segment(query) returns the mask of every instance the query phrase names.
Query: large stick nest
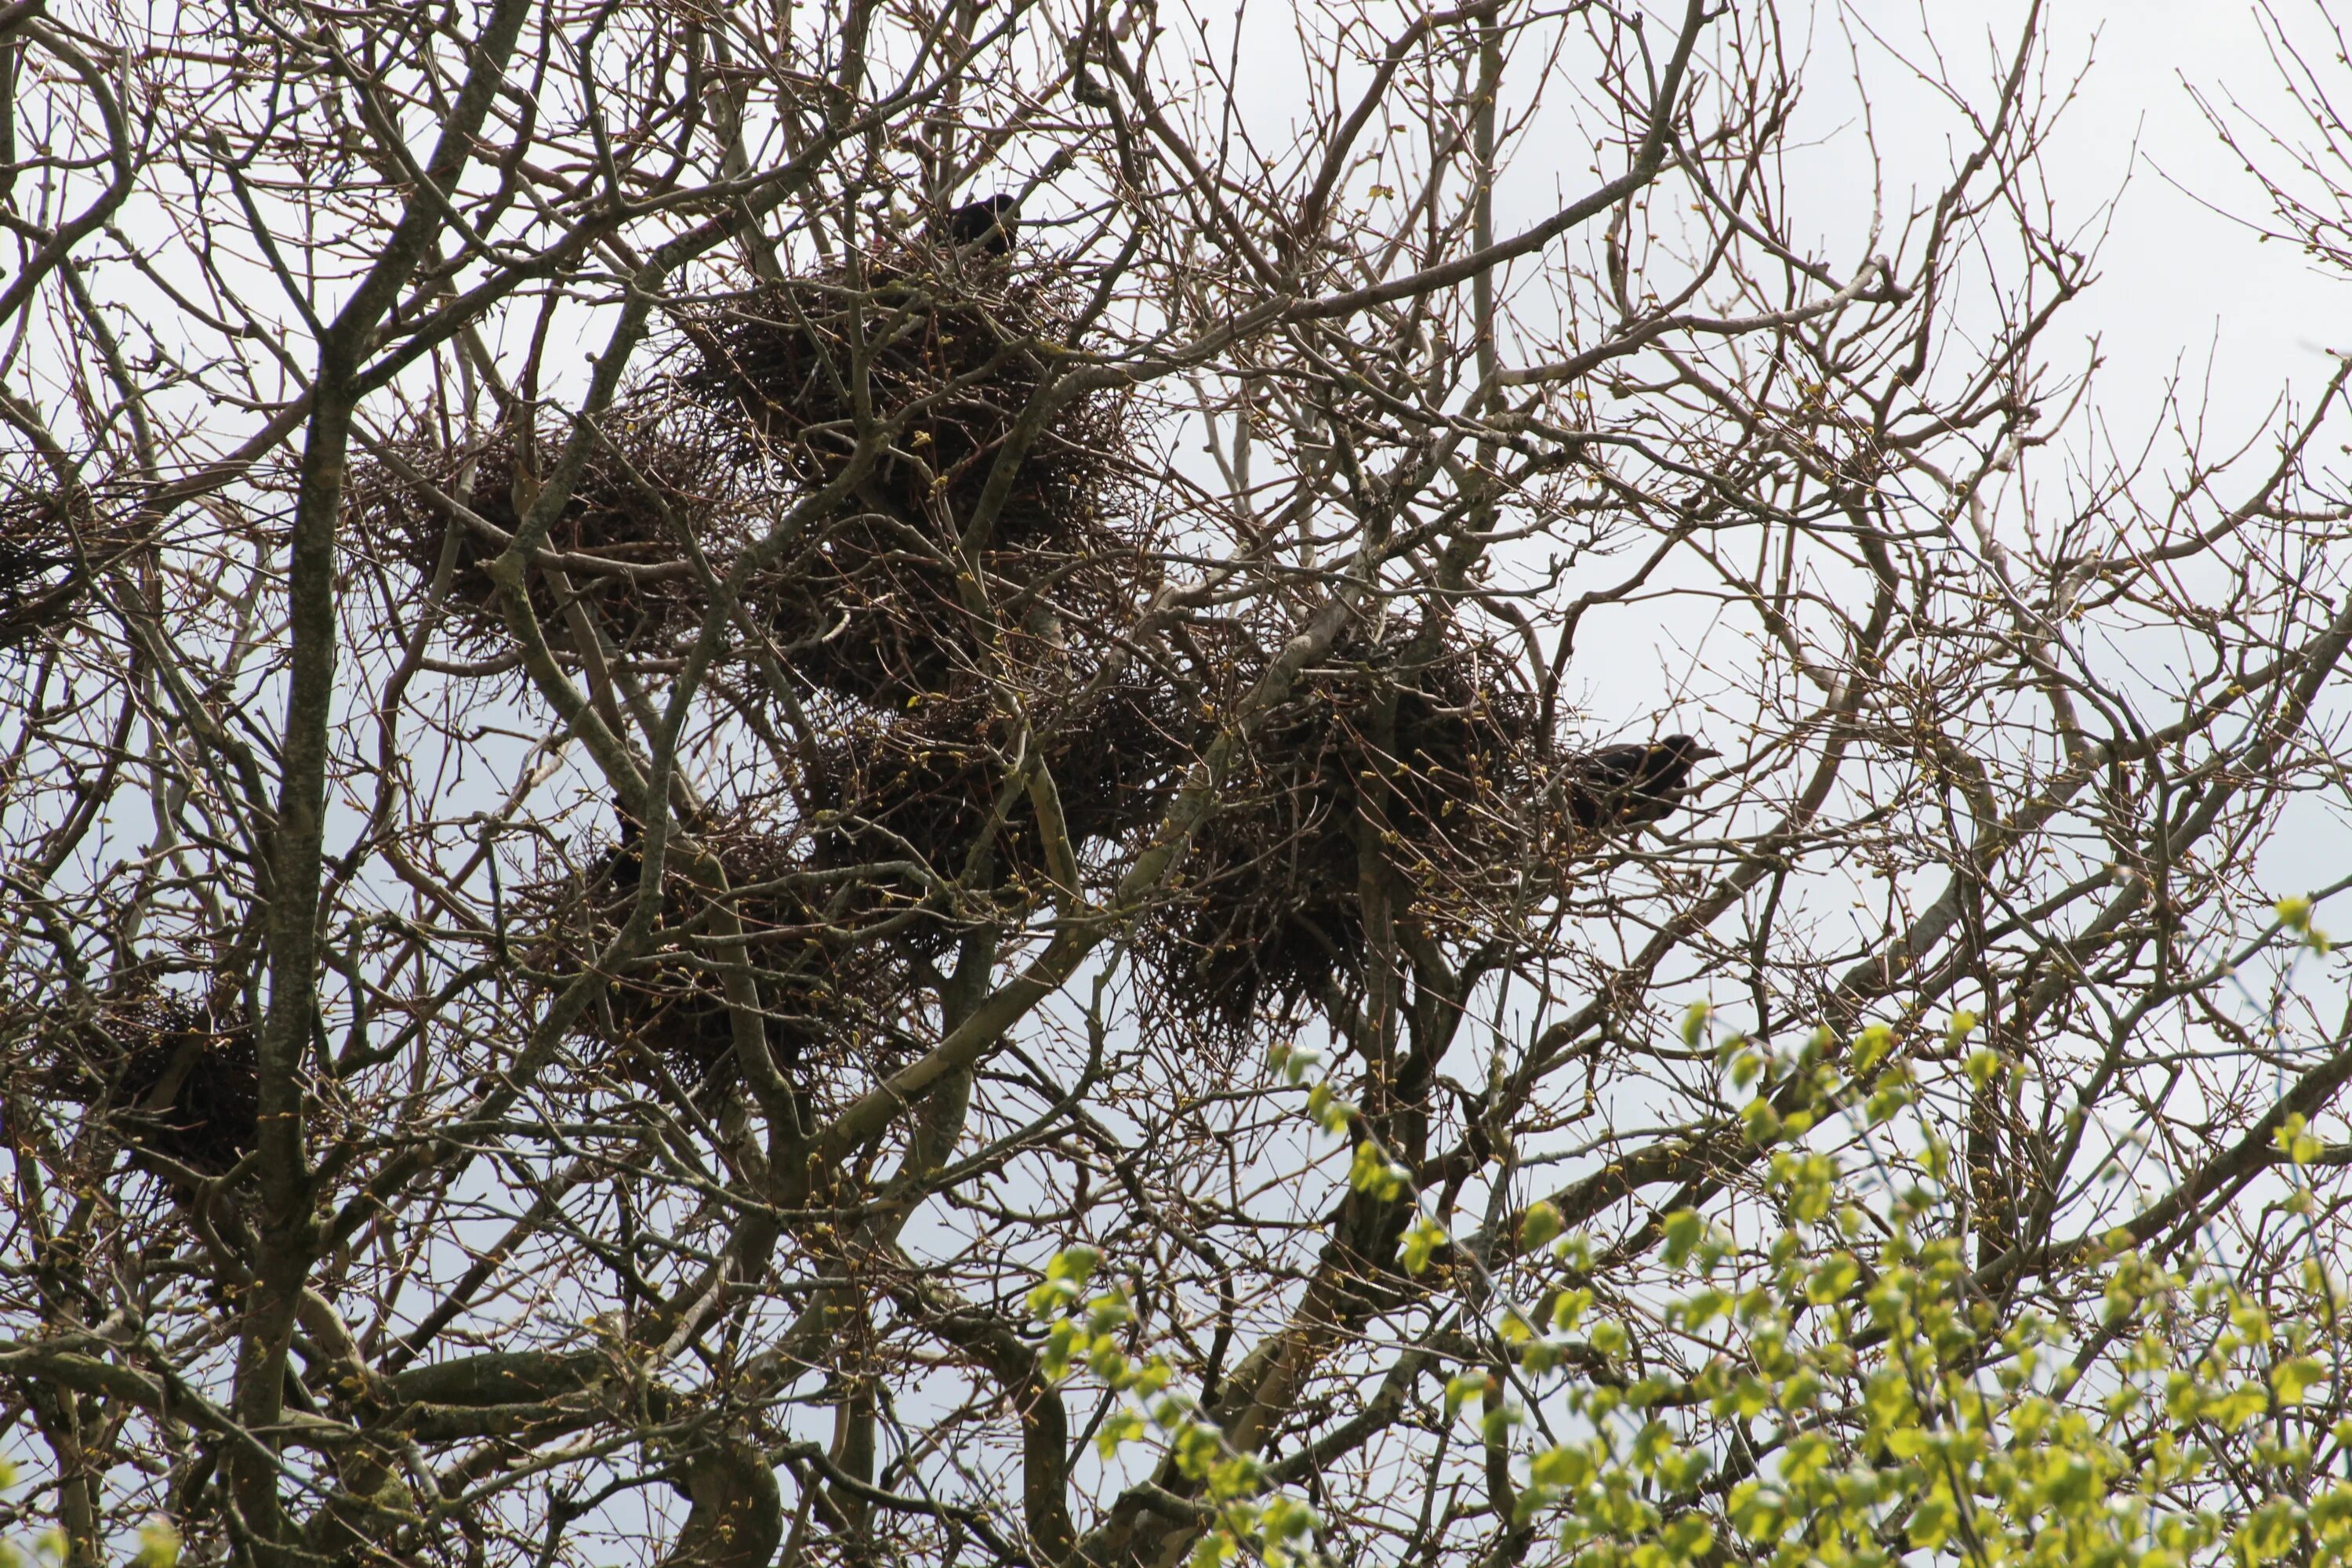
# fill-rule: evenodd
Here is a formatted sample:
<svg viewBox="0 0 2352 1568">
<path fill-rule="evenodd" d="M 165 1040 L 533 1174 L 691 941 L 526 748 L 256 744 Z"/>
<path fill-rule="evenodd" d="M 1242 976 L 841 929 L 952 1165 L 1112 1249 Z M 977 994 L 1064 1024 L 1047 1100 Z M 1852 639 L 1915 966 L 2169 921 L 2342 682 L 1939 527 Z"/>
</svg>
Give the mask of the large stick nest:
<svg viewBox="0 0 2352 1568">
<path fill-rule="evenodd" d="M 911 264 L 833 268 L 696 310 L 683 324 L 698 363 L 677 378 L 683 395 L 740 416 L 745 456 L 778 465 L 808 494 L 855 475 L 839 506 L 808 522 L 805 546 L 761 584 L 760 605 L 793 670 L 814 686 L 891 708 L 954 685 L 997 609 L 1039 600 L 1074 626 L 1112 620 L 1150 585 L 1150 541 L 1138 535 L 1127 456 L 1134 431 L 1129 395 L 1097 387 L 1054 405 L 1012 468 L 1003 501 L 985 528 L 975 529 L 992 477 L 1032 401 L 1066 374 L 1076 310 L 1066 287 L 1040 279 L 1006 280 L 994 266 L 970 258 L 971 273 L 919 274 Z"/>
<path fill-rule="evenodd" d="M 1514 664 L 1458 630 L 1402 626 L 1346 637 L 1321 667 L 1307 670 L 1236 760 L 1219 805 L 1194 832 L 1179 902 L 1141 938 L 1171 1017 L 1240 1032 L 1267 1015 L 1285 1021 L 1336 986 L 1344 994 L 1360 991 L 1367 949 L 1362 889 L 1367 851 L 1397 891 L 1396 915 L 1437 938 L 1482 930 L 1481 913 L 1517 895 L 1522 868 L 1543 859 L 1549 779 L 1558 756 L 1534 696 L 1513 679 Z"/>
<path fill-rule="evenodd" d="M 571 494 L 542 545 L 561 558 L 529 569 L 529 597 L 551 643 L 569 639 L 559 579 L 621 646 L 644 648 L 698 625 L 701 596 L 686 541 L 689 534 L 722 574 L 751 530 L 757 478 L 700 412 L 639 400 L 608 413 Z M 359 532 L 421 589 L 435 578 L 446 537 L 455 531 L 457 553 L 446 596 L 457 641 L 504 647 L 508 641 L 502 597 L 484 566 L 502 552 L 563 445 L 564 431 L 542 432 L 529 442 L 510 422 L 449 440 L 419 422 L 387 442 L 386 457 L 355 466 L 345 496 Z M 505 537 L 488 537 L 450 503 L 459 503 Z"/>
<path fill-rule="evenodd" d="M 104 1104 L 114 1131 L 140 1163 L 170 1178 L 178 1173 L 154 1159 L 211 1177 L 225 1173 L 255 1146 L 257 1129 L 257 1057 L 253 1029 L 230 1009 L 192 1001 L 173 994 L 150 989 L 102 1004 L 94 1028 L 51 1033 L 46 1090 L 58 1098 L 86 1105 Z"/>
<path fill-rule="evenodd" d="M 722 826 L 703 836 L 726 874 L 731 908 L 742 931 L 740 946 L 711 942 L 720 895 L 691 876 L 676 852 L 665 858 L 656 933 L 651 952 L 614 976 L 604 996 L 582 1018 L 583 1032 L 612 1049 L 611 1066 L 620 1076 L 646 1079 L 657 1060 L 688 1089 L 733 1079 L 739 1070 L 733 1025 L 719 965 L 747 963 L 760 993 L 767 1049 L 781 1069 L 807 1078 L 852 1067 L 863 1057 L 889 1054 L 892 1020 L 905 978 L 883 944 L 858 940 L 829 884 L 814 876 L 801 838 L 740 826 Z M 593 857 L 586 879 L 543 884 L 526 894 L 526 904 L 547 918 L 538 960 L 558 975 L 578 973 L 616 935 L 639 893 L 643 865 L 635 827 L 625 820 L 623 838 Z"/>
<path fill-rule="evenodd" d="M 66 504 L 52 494 L 28 493 L 0 498 L 0 649 L 68 619 L 91 584 L 84 563 L 96 569 L 133 542 L 119 531 L 109 531 L 86 507 L 71 527 Z"/>
<path fill-rule="evenodd" d="M 816 840 L 820 860 L 842 868 L 914 861 L 935 881 L 955 883 L 977 869 L 976 890 L 1006 892 L 1026 905 L 1045 896 L 1051 880 L 1034 789 L 1015 781 L 1024 778 L 1032 747 L 1051 778 L 1069 841 L 1083 864 L 1090 848 L 1120 840 L 1158 819 L 1189 751 L 1185 724 L 1169 690 L 1147 679 L 1119 679 L 1097 690 L 1031 691 L 1022 705 L 1025 728 L 1004 697 L 983 689 L 935 698 L 891 719 L 856 721 L 819 752 L 804 784 L 804 811 L 824 825 Z M 925 899 L 925 880 L 908 878 L 894 894 L 907 908 Z M 950 928 L 926 921 L 909 931 L 935 936 Z"/>
</svg>

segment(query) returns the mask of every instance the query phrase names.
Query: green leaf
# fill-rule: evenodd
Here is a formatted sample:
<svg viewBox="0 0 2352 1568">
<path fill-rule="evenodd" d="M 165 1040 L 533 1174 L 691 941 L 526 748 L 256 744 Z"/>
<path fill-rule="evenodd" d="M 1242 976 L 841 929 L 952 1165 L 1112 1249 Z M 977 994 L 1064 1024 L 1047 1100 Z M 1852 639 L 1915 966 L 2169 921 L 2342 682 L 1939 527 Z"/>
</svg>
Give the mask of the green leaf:
<svg viewBox="0 0 2352 1568">
<path fill-rule="evenodd" d="M 1906 1531 L 1906 1537 L 1912 1547 L 1932 1552 L 1941 1548 L 1958 1521 L 1958 1515 L 1948 1494 L 1939 1488 L 1935 1494 L 1919 1501 L 1913 1510 Z"/>
<path fill-rule="evenodd" d="M 1707 1288 L 1695 1292 L 1681 1304 L 1680 1316 L 1685 1327 L 1692 1330 L 1701 1329 L 1719 1316 L 1727 1315 L 1731 1305 L 1731 1298 L 1720 1289 Z"/>
<path fill-rule="evenodd" d="M 2239 1430 L 2266 1413 L 2269 1405 L 2267 1390 L 2261 1384 L 2246 1383 L 2203 1400 L 2202 1415 L 2230 1431 Z"/>
<path fill-rule="evenodd" d="M 1048 1333 L 1041 1359 L 1043 1371 L 1049 1379 L 1057 1381 L 1066 1375 L 1080 1340 L 1080 1326 L 1066 1318 L 1055 1323 Z"/>
<path fill-rule="evenodd" d="M 1827 1306 L 1845 1299 L 1853 1290 L 1860 1277 L 1860 1264 L 1851 1254 L 1841 1251 L 1825 1259 L 1809 1277 L 1806 1286 L 1807 1300 L 1815 1306 Z"/>
<path fill-rule="evenodd" d="M 1327 1080 L 1319 1080 L 1310 1089 L 1308 1105 L 1309 1116 L 1328 1132 L 1344 1135 L 1356 1110 L 1353 1105 L 1334 1091 Z"/>
<path fill-rule="evenodd" d="M 1116 1383 L 1126 1373 L 1129 1364 L 1128 1359 L 1114 1336 L 1107 1333 L 1096 1337 L 1089 1347 L 1087 1359 L 1089 1369 L 1105 1381 Z"/>
<path fill-rule="evenodd" d="M 1791 1488 L 1801 1489 L 1810 1485 L 1813 1478 L 1824 1468 L 1834 1454 L 1828 1440 L 1817 1433 L 1807 1432 L 1792 1439 L 1784 1452 L 1782 1462 L 1782 1472 Z"/>
<path fill-rule="evenodd" d="M 1664 1261 L 1671 1268 L 1682 1268 L 1705 1235 L 1704 1218 L 1696 1211 L 1685 1209 L 1670 1214 L 1664 1223 Z"/>
<path fill-rule="evenodd" d="M 1062 1249 L 1047 1265 L 1045 1277 L 1050 1281 L 1066 1281 L 1080 1287 L 1089 1278 L 1099 1260 L 1099 1252 L 1092 1247 L 1077 1244 Z"/>
<path fill-rule="evenodd" d="M 2325 1378 L 2326 1374 L 2323 1364 L 2316 1357 L 2298 1356 L 2280 1363 L 2271 1373 L 2271 1384 L 2280 1406 L 2291 1406 L 2299 1403 L 2306 1390 Z"/>
<path fill-rule="evenodd" d="M 142 1524 L 138 1531 L 139 1546 L 131 1560 L 131 1568 L 173 1568 L 181 1554 L 182 1540 L 178 1531 L 170 1521 L 158 1518 Z"/>
<path fill-rule="evenodd" d="M 2273 1137 L 2273 1147 L 2298 1166 L 2307 1165 L 2320 1157 L 2325 1146 L 2307 1131 L 2307 1119 L 2300 1112 L 2291 1114 L 2274 1131 Z"/>
<path fill-rule="evenodd" d="M 2258 1564 L 2280 1559 L 2294 1548 L 2298 1532 L 2294 1507 L 2283 1499 L 2273 1498 L 2256 1509 L 2237 1532 L 2232 1543 L 2240 1562 Z"/>
<path fill-rule="evenodd" d="M 2332 950 L 2331 939 L 2313 924 L 2314 904 L 2309 899 L 2291 898 L 2279 900 L 2273 908 L 2283 928 L 2301 938 L 2303 945 L 2324 956 Z"/>
<path fill-rule="evenodd" d="M 1822 1385 L 1821 1378 L 1811 1369 L 1801 1368 L 1785 1381 L 1779 1391 L 1779 1404 L 1782 1409 L 1791 1414 L 1809 1409 L 1819 1400 Z"/>
<path fill-rule="evenodd" d="M 1519 1226 L 1519 1244 L 1524 1250 L 1534 1251 L 1562 1233 L 1564 1227 L 1561 1215 L 1557 1206 L 1547 1201 L 1539 1200 L 1528 1205 L 1522 1215 Z"/>
<path fill-rule="evenodd" d="M 1268 1500 L 1259 1514 L 1257 1528 L 1261 1539 L 1270 1544 L 1282 1544 L 1311 1532 L 1321 1523 L 1318 1515 L 1310 1506 L 1286 1496 L 1278 1494 Z"/>
<path fill-rule="evenodd" d="M 1118 1410 L 1108 1416 L 1096 1434 L 1095 1443 L 1098 1454 L 1107 1461 L 1115 1459 L 1121 1446 L 1126 1442 L 1139 1439 L 1144 1436 L 1146 1426 L 1141 1416 L 1131 1410 Z"/>
<path fill-rule="evenodd" d="M 1078 1288 L 1074 1282 L 1065 1279 L 1049 1279 L 1032 1289 L 1026 1296 L 1026 1304 L 1032 1316 L 1042 1321 L 1050 1321 L 1061 1316 L 1075 1300 L 1078 1294 Z"/>
<path fill-rule="evenodd" d="M 1670 1521 L 1661 1533 L 1659 1543 L 1673 1562 L 1688 1563 L 1706 1554 L 1714 1542 L 1714 1530 L 1711 1522 L 1700 1514 L 1689 1511 Z"/>
<path fill-rule="evenodd" d="M 1181 1472 L 1193 1479 L 1204 1479 L 1223 1458 L 1223 1447 L 1220 1428 L 1198 1420 L 1188 1422 L 1176 1433 L 1172 1447 Z"/>
<path fill-rule="evenodd" d="M 1636 1436 L 1631 1449 L 1631 1462 L 1644 1471 L 1654 1472 L 1660 1461 L 1673 1453 L 1673 1432 L 1662 1422 L 1654 1420 L 1645 1424 Z"/>
<path fill-rule="evenodd" d="M 1408 1272 L 1416 1276 L 1427 1270 L 1434 1251 L 1451 1242 L 1450 1233 L 1425 1214 L 1418 1214 L 1403 1237 L 1403 1261 Z"/>
<path fill-rule="evenodd" d="M 1229 1531 L 1223 1529 L 1205 1531 L 1192 1551 L 1189 1560 L 1192 1568 L 1214 1568 L 1239 1556 L 1241 1549 Z"/>
<path fill-rule="evenodd" d="M 1529 1479 L 1535 1485 L 1561 1489 L 1582 1488 L 1593 1475 L 1593 1464 L 1591 1455 L 1581 1446 L 1567 1445 L 1540 1450 L 1530 1458 Z"/>
<path fill-rule="evenodd" d="M 1448 1380 L 1445 1391 L 1444 1408 L 1449 1420 L 1456 1416 L 1464 1405 L 1472 1398 L 1482 1398 L 1493 1385 L 1490 1374 L 1481 1372 L 1459 1373 Z"/>
<path fill-rule="evenodd" d="M 1855 1038 L 1852 1057 L 1853 1069 L 1857 1076 L 1868 1074 L 1885 1059 L 1895 1043 L 1895 1032 L 1884 1023 L 1876 1023 L 1864 1027 Z"/>
<path fill-rule="evenodd" d="M 1208 1477 L 1208 1489 L 1211 1498 L 1223 1500 L 1252 1496 L 1262 1487 L 1264 1464 L 1255 1454 L 1243 1453 L 1230 1456 L 1213 1467 Z"/>
</svg>

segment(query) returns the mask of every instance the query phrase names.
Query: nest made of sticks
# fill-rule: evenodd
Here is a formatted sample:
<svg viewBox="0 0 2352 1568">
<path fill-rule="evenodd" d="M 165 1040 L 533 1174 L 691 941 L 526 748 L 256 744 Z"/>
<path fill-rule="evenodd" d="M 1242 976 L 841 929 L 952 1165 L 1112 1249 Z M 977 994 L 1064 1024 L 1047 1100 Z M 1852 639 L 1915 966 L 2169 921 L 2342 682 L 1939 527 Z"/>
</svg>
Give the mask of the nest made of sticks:
<svg viewBox="0 0 2352 1568">
<path fill-rule="evenodd" d="M 1042 277 L 1008 279 L 995 268 L 923 273 L 913 252 L 855 271 L 844 265 L 693 310 L 682 323 L 697 362 L 677 380 L 682 395 L 738 416 L 745 456 L 779 465 L 806 494 L 851 473 L 862 430 L 888 427 L 889 437 L 833 513 L 810 524 L 807 546 L 764 584 L 761 604 L 793 669 L 817 687 L 891 707 L 949 688 L 982 632 L 958 582 L 971 562 L 992 603 L 1034 595 L 1061 605 L 1066 620 L 1109 616 L 1150 577 L 1148 541 L 1138 537 L 1128 458 L 1134 425 L 1129 394 L 1098 387 L 1061 403 L 1027 443 L 984 539 L 971 529 L 999 458 L 1034 397 L 1063 374 L 1076 309 L 1068 287 Z"/>
<path fill-rule="evenodd" d="M 99 568 L 132 542 L 120 533 L 108 531 L 84 504 L 77 528 L 69 525 L 66 504 L 48 493 L 20 493 L 0 499 L 0 648 L 5 648 L 69 617 L 91 584 L 83 563 Z"/>
<path fill-rule="evenodd" d="M 1366 942 L 1361 891 L 1365 848 L 1378 855 L 1402 890 L 1399 913 L 1435 934 L 1478 928 L 1476 911 L 1513 894 L 1521 868 L 1538 861 L 1558 751 L 1533 694 L 1512 679 L 1510 661 L 1459 629 L 1404 626 L 1349 635 L 1265 720 L 1230 773 L 1219 805 L 1193 834 L 1178 902 L 1143 933 L 1140 944 L 1170 1018 L 1239 1033 L 1267 1014 L 1285 1020 L 1336 985 L 1346 994 L 1360 988 Z"/>
<path fill-rule="evenodd" d="M 988 662 L 981 651 L 1006 630 L 1051 621 L 1063 639 L 1099 652 L 1109 633 L 1129 624 L 1158 582 L 1159 562 L 1150 539 L 1104 524 L 1082 540 L 982 550 L 970 582 L 979 594 L 977 606 L 965 597 L 965 569 L 951 545 L 871 511 L 829 519 L 796 552 L 757 578 L 746 593 L 788 669 L 813 687 L 892 711 L 974 681 Z"/>
<path fill-rule="evenodd" d="M 892 1009 L 905 982 L 890 953 L 878 942 L 859 941 L 821 879 L 812 879 L 804 843 L 793 837 L 735 826 L 704 835 L 727 876 L 730 906 L 743 932 L 740 948 L 708 943 L 719 898 L 673 858 L 665 862 L 657 940 L 651 953 L 613 978 L 604 996 L 583 1016 L 582 1030 L 614 1051 L 612 1064 L 624 1077 L 647 1078 L 647 1062 L 656 1058 L 688 1089 L 733 1079 L 738 1073 L 733 1023 L 718 965 L 739 959 L 750 965 L 761 994 L 767 1048 L 780 1068 L 806 1079 L 887 1047 Z M 587 876 L 530 889 L 524 902 L 545 919 L 540 962 L 555 973 L 572 973 L 592 961 L 619 930 L 639 889 L 643 867 L 635 827 L 624 818 L 622 838 L 592 857 Z"/>
<path fill-rule="evenodd" d="M 545 538 L 544 549 L 561 557 L 529 568 L 530 598 L 551 643 L 569 639 L 562 614 L 570 595 L 592 605 L 604 631 L 623 647 L 641 647 L 677 635 L 699 622 L 701 595 L 683 532 L 688 530 L 719 573 L 740 549 L 759 502 L 757 480 L 700 412 L 642 399 L 608 412 L 571 495 Z M 418 421 L 389 440 L 382 456 L 355 465 L 345 496 L 359 535 L 414 584 L 418 601 L 436 574 L 446 538 L 455 530 L 457 552 L 447 594 L 451 628 L 459 642 L 503 647 L 509 639 L 499 590 L 483 568 L 506 547 L 465 519 L 451 503 L 457 500 L 504 536 L 510 536 L 562 447 L 565 432 L 542 430 L 528 442 L 511 422 L 451 440 Z"/>
<path fill-rule="evenodd" d="M 827 865 L 845 867 L 915 859 L 942 882 L 964 878 L 974 850 L 985 844 L 983 888 L 1011 891 L 1026 901 L 1043 895 L 1051 879 L 1033 791 L 1010 786 L 1032 744 L 1040 749 L 1073 847 L 1084 864 L 1090 849 L 1120 840 L 1158 819 L 1191 749 L 1192 736 L 1168 687 L 1136 674 L 1093 689 L 1031 691 L 1024 696 L 1028 734 L 1024 742 L 1009 705 L 982 689 L 940 696 L 891 719 L 855 721 L 819 753 L 804 784 L 804 811 L 828 824 L 818 836 L 817 856 Z M 909 880 L 895 895 L 909 903 L 921 900 L 921 883 Z"/>
<path fill-rule="evenodd" d="M 105 1103 L 112 1127 L 139 1163 L 170 1179 L 180 1168 L 213 1177 L 227 1172 L 255 1146 L 257 1130 L 257 1057 L 254 1031 L 234 1010 L 158 990 L 145 990 L 103 1003 L 93 1028 L 50 1037 L 46 1088 L 58 1098 L 87 1105 Z"/>
</svg>

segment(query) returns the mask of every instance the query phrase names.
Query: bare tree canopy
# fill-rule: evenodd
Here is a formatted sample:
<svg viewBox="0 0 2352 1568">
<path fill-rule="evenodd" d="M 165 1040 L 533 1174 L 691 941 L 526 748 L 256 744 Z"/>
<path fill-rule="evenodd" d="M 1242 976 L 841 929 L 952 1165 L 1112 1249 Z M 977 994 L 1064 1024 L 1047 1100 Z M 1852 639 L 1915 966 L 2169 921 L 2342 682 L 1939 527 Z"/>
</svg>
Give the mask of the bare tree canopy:
<svg viewBox="0 0 2352 1568">
<path fill-rule="evenodd" d="M 2352 1018 L 2324 930 L 2344 857 L 2351 553 L 2342 357 L 2234 452 L 2111 427 L 2066 309 L 2097 278 L 2096 239 L 2045 196 L 2044 146 L 2074 84 L 2046 56 L 2038 5 L 1991 52 L 1921 53 L 1752 0 L 1200 15 L 1153 0 L 361 4 L 0 5 L 0 1125 L 8 1145 L 0 1277 L 1 1536 L 42 1528 L 61 1563 L 612 1564 L 1729 1563 L 2339 1562 L 2352 1547 L 2351 1412 L 2340 1367 Z M 2316 265 L 2347 266 L 2345 68 L 2283 47 L 2279 114 L 2209 105 Z M 1817 138 L 1873 149 L 1872 103 L 1898 93 L 1945 115 L 1949 157 L 1831 195 L 1805 172 Z"/>
</svg>

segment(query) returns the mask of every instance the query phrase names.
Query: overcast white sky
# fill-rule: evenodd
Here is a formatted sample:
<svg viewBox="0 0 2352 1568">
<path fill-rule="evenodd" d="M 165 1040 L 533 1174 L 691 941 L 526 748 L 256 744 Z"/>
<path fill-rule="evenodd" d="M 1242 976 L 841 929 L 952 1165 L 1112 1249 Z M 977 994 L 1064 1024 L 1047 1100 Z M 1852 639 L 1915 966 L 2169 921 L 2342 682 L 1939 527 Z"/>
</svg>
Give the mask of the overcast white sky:
<svg viewBox="0 0 2352 1568">
<path fill-rule="evenodd" d="M 2253 6 L 2240 0 L 2059 0 L 2049 7 L 2053 80 L 2090 63 L 2045 165 L 2059 212 L 2089 223 L 2115 198 L 2099 285 L 2072 309 L 2056 342 L 2100 334 L 2105 363 L 2099 402 L 2119 431 L 2144 422 L 2160 384 L 2179 364 L 2198 383 L 2210 353 L 2217 381 L 2216 434 L 2241 435 L 2254 426 L 2283 383 L 2310 384 L 2330 372 L 2325 350 L 2352 348 L 2352 279 L 2316 270 L 2297 252 L 2221 215 L 2261 222 L 2271 216 L 2262 189 L 2217 136 L 2189 94 L 2192 85 L 2218 104 L 2231 92 L 2284 131 L 2297 132 Z M 1917 31 L 1924 13 L 1955 67 L 1990 77 L 1989 36 L 2012 41 L 2024 5 L 1856 0 L 1850 13 L 1893 34 Z M 1918 96 L 1880 95 L 1874 117 L 1890 171 L 1933 171 L 1942 157 L 1940 115 Z M 2327 8 L 2310 0 L 2282 0 L 2280 15 L 2297 37 L 2310 37 Z M 1836 5 L 1818 6 L 1820 66 L 1843 47 L 1833 29 Z M 2333 63 L 2331 47 L 2318 51 L 2352 91 L 2352 69 Z M 1839 139 L 1839 149 L 1859 160 L 1864 153 L 1854 139 Z"/>
</svg>

